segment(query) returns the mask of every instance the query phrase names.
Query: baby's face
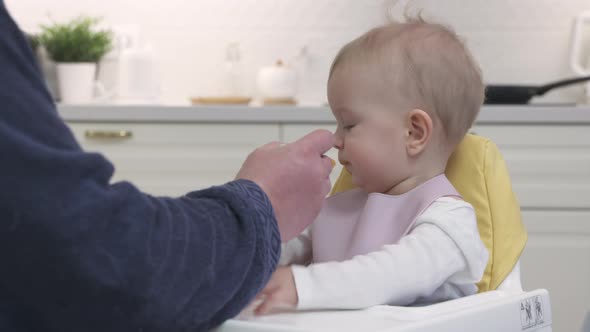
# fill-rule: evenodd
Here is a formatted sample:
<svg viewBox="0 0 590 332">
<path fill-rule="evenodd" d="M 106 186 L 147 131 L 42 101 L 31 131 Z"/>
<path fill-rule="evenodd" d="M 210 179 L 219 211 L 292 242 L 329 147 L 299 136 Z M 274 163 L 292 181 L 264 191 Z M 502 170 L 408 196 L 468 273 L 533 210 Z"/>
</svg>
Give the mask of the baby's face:
<svg viewBox="0 0 590 332">
<path fill-rule="evenodd" d="M 405 178 L 409 172 L 406 144 L 407 123 L 404 117 L 406 112 L 395 108 L 392 97 L 379 79 L 378 73 L 364 66 L 358 65 L 354 66 L 350 65 L 335 70 L 328 84 L 328 99 L 333 113 L 337 121 L 336 140 L 335 146 L 339 151 L 339 160 L 347 170 L 351 173 L 354 184 L 369 192 L 386 192 Z"/>
</svg>

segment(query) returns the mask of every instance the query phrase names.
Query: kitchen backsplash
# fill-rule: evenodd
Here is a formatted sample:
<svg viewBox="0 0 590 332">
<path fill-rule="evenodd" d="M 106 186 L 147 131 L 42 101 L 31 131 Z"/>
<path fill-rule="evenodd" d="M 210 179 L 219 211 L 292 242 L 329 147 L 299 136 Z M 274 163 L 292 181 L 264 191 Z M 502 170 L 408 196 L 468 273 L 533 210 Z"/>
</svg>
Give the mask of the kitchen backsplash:
<svg viewBox="0 0 590 332">
<path fill-rule="evenodd" d="M 245 93 L 254 94 L 256 73 L 260 67 L 272 64 L 278 59 L 293 61 L 305 46 L 307 56 L 299 59 L 298 65 L 302 72 L 298 99 L 304 104 L 317 104 L 325 102 L 325 83 L 332 58 L 344 43 L 385 20 L 383 0 L 121 0 L 5 0 L 8 8 L 23 29 L 32 32 L 38 31 L 38 24 L 65 20 L 84 14 L 103 17 L 106 24 L 138 24 L 142 30 L 143 39 L 149 41 L 157 52 L 162 76 L 162 100 L 167 103 L 186 104 L 190 96 L 204 96 L 222 94 L 225 82 L 225 52 L 229 43 L 238 42 L 241 51 Z M 416 0 L 411 2 L 411 8 L 423 8 L 426 16 L 451 25 L 463 36 L 481 64 L 487 83 L 516 83 L 539 84 L 574 75 L 569 66 L 569 52 L 573 18 L 579 13 L 590 9 L 590 0 Z M 553 91 L 535 102 L 575 102 L 583 95 L 581 86 Z"/>
</svg>

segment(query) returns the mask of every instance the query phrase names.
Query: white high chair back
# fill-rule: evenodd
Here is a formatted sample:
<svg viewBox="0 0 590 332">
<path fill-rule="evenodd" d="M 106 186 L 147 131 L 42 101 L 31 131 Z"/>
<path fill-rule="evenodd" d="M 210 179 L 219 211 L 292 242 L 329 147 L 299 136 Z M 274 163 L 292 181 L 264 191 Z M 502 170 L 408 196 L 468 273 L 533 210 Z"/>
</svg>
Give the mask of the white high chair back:
<svg viewBox="0 0 590 332">
<path fill-rule="evenodd" d="M 523 290 L 521 282 L 520 269 L 520 259 L 514 267 L 512 271 L 497 288 L 498 291 L 514 292 L 522 292 Z"/>
</svg>

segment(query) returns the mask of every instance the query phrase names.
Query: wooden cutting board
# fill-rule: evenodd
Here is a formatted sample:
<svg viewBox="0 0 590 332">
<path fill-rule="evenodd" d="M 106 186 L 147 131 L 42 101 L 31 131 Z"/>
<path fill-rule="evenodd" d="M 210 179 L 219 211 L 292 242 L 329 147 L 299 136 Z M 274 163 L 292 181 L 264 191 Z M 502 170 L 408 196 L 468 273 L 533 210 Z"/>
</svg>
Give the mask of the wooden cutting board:
<svg viewBox="0 0 590 332">
<path fill-rule="evenodd" d="M 252 99 L 251 97 L 237 96 L 216 96 L 214 97 L 194 97 L 190 98 L 192 104 L 195 105 L 248 105 Z"/>
</svg>

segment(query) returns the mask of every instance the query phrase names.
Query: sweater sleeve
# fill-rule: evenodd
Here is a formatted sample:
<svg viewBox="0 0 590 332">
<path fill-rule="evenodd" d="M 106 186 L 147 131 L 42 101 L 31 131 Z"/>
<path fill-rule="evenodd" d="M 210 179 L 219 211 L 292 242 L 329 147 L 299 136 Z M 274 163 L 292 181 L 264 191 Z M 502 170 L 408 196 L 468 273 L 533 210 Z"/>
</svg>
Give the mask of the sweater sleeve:
<svg viewBox="0 0 590 332">
<path fill-rule="evenodd" d="M 114 168 L 102 155 L 82 151 L 67 127 L 59 117 L 24 38 L 0 1 L 0 265 L 0 287 L 8 298 L 18 299 L 19 312 L 29 312 L 25 319 L 40 325 L 34 330 L 55 331 L 180 331 L 205 330 L 237 314 L 267 282 L 280 257 L 280 237 L 273 210 L 265 193 L 253 182 L 241 180 L 174 198 L 154 197 L 143 193 L 128 182 L 110 183 Z"/>
</svg>

